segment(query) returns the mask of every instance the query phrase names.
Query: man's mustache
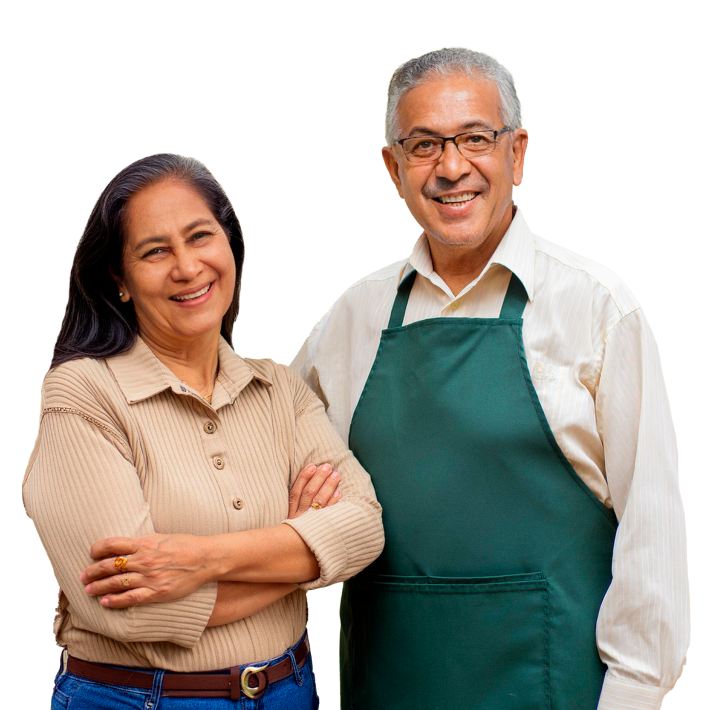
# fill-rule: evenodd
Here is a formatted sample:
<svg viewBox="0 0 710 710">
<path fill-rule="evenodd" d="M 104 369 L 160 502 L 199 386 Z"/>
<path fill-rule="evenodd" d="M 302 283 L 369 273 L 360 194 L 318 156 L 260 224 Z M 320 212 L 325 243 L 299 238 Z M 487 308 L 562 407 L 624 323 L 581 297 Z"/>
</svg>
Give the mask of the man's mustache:
<svg viewBox="0 0 710 710">
<path fill-rule="evenodd" d="M 472 183 L 466 180 L 456 181 L 450 181 L 444 178 L 437 178 L 434 185 L 428 185 L 423 188 L 422 193 L 426 198 L 435 198 L 441 195 L 455 191 L 460 192 L 464 191 L 468 192 L 483 193 L 488 189 L 489 185 L 487 181 L 483 182 Z"/>
</svg>

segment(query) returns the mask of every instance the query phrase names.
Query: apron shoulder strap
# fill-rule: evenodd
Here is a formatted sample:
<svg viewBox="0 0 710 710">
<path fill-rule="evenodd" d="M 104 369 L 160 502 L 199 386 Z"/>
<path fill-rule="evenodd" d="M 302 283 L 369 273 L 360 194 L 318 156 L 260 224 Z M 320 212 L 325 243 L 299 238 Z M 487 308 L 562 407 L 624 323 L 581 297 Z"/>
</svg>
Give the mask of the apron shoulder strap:
<svg viewBox="0 0 710 710">
<path fill-rule="evenodd" d="M 416 270 L 412 270 L 400 283 L 390 317 L 387 329 L 401 327 L 403 322 L 409 298 L 416 276 Z"/>
<path fill-rule="evenodd" d="M 508 288 L 499 317 L 503 319 L 520 319 L 528 300 L 526 291 L 521 281 L 512 271 Z M 388 325 L 388 329 L 401 327 L 403 322 L 410 294 L 414 284 L 417 274 L 416 270 L 412 270 L 400 283 L 391 313 Z"/>
<path fill-rule="evenodd" d="M 508 288 L 501 310 L 499 318 L 504 319 L 517 319 L 521 318 L 528 299 L 526 291 L 521 281 L 512 271 Z"/>
</svg>

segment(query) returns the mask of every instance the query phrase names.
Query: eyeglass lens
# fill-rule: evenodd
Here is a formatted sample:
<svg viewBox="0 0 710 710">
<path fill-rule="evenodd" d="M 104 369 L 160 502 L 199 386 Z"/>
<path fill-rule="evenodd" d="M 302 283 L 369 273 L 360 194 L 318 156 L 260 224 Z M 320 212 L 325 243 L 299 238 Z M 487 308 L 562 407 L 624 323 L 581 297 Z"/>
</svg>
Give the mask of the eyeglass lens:
<svg viewBox="0 0 710 710">
<path fill-rule="evenodd" d="M 437 160 L 443 152 L 444 138 L 436 136 L 417 136 L 403 140 L 402 147 L 409 160 L 423 162 Z M 457 136 L 455 142 L 461 154 L 465 157 L 480 157 L 489 153 L 493 150 L 496 144 L 495 131 L 490 131 L 468 133 Z"/>
</svg>

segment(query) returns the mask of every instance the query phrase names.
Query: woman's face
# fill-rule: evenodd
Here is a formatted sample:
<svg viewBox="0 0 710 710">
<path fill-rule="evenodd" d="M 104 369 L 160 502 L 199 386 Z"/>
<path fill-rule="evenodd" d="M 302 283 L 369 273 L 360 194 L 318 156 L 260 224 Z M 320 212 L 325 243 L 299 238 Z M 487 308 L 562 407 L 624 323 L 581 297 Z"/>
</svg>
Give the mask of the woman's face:
<svg viewBox="0 0 710 710">
<path fill-rule="evenodd" d="M 227 236 L 198 192 L 188 184 L 179 180 L 169 179 L 143 189 L 134 195 L 128 203 L 125 225 L 126 233 L 123 262 L 123 277 L 117 280 L 122 302 L 133 301 L 141 335 L 154 342 L 166 345 L 186 344 L 202 336 L 219 334 L 223 317 L 232 303 L 236 274 L 235 261 Z"/>
</svg>

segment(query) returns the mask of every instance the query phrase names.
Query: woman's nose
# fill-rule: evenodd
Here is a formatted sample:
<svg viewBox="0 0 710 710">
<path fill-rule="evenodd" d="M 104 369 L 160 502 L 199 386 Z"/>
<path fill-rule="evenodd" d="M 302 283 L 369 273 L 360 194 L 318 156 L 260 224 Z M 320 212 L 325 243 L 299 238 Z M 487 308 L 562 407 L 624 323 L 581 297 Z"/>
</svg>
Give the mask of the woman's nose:
<svg viewBox="0 0 710 710">
<path fill-rule="evenodd" d="M 182 250 L 175 255 L 175 259 L 173 267 L 173 279 L 177 281 L 185 281 L 193 279 L 201 270 L 201 263 L 198 256 L 188 250 Z"/>
</svg>

